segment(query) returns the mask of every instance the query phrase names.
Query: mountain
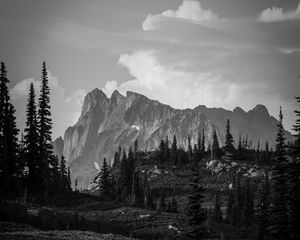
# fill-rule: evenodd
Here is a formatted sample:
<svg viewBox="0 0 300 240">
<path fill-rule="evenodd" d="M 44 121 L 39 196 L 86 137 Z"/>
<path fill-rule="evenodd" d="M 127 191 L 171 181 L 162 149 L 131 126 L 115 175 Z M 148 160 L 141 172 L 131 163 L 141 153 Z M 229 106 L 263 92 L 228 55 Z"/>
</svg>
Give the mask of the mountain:
<svg viewBox="0 0 300 240">
<path fill-rule="evenodd" d="M 85 97 L 80 117 L 75 125 L 68 128 L 65 132 L 63 142 L 60 140 L 55 141 L 57 145 L 57 149 L 63 153 L 71 169 L 73 180 L 77 179 L 79 187 L 86 188 L 91 180 L 95 175 L 102 163 L 104 157 L 112 161 L 114 151 L 120 146 L 127 148 L 138 138 L 139 148 L 150 150 L 158 146 L 160 139 L 164 139 L 168 136 L 170 143 L 175 133 L 178 144 L 186 148 L 188 135 L 190 135 L 192 144 L 196 143 L 198 136 L 198 132 L 205 131 L 206 147 L 211 141 L 214 128 L 222 145 L 224 138 L 226 119 L 230 119 L 231 127 L 231 132 L 237 142 L 239 134 L 253 141 L 253 145 L 256 146 L 259 140 L 262 147 L 268 140 L 271 146 L 275 143 L 277 124 L 277 120 L 271 116 L 265 106 L 259 105 L 247 112 L 238 107 L 231 111 L 220 108 L 208 108 L 202 105 L 192 109 L 175 109 L 169 106 L 148 98 L 140 94 L 128 91 L 125 96 L 121 95 L 118 91 L 114 91 L 109 99 L 100 89 L 95 89 L 89 93 Z M 291 133 L 285 132 L 288 139 L 292 138 Z"/>
</svg>

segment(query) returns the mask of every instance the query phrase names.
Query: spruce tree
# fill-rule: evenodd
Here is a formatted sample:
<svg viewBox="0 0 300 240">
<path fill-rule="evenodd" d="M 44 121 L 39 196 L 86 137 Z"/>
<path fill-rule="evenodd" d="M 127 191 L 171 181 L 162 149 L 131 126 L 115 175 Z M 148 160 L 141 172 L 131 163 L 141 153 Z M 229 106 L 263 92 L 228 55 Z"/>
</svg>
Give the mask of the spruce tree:
<svg viewBox="0 0 300 240">
<path fill-rule="evenodd" d="M 188 162 L 192 162 L 193 156 L 193 152 L 192 148 L 190 135 L 188 135 Z"/>
<path fill-rule="evenodd" d="M 52 124 L 50 108 L 50 89 L 48 85 L 48 77 L 46 65 L 44 61 L 42 67 L 41 82 L 41 86 L 40 95 L 38 101 L 39 108 L 38 111 L 38 120 L 39 142 L 39 154 L 40 170 L 42 174 L 41 184 L 44 188 L 46 195 L 49 188 L 51 184 L 51 172 L 52 162 L 54 158 L 53 154 L 52 137 L 51 138 L 52 130 Z"/>
<path fill-rule="evenodd" d="M 41 179 L 40 173 L 41 171 L 38 158 L 39 154 L 38 138 L 39 138 L 38 132 L 37 119 L 37 112 L 36 105 L 34 87 L 32 82 L 30 85 L 29 94 L 27 102 L 26 117 L 26 126 L 24 130 L 25 134 L 24 137 L 25 145 L 26 159 L 26 163 L 28 170 L 27 182 L 26 184 L 29 194 L 34 194 L 40 193 L 41 189 L 40 188 L 40 183 Z"/>
<path fill-rule="evenodd" d="M 224 152 L 224 155 L 223 160 L 225 160 L 225 162 L 230 163 L 233 159 L 234 161 L 235 155 L 235 149 L 233 145 L 234 140 L 233 139 L 232 135 L 230 131 L 230 122 L 228 118 L 227 122 L 225 136 L 225 144 L 223 148 Z"/>
<path fill-rule="evenodd" d="M 19 171 L 18 154 L 19 147 L 18 144 L 18 131 L 16 124 L 15 111 L 14 107 L 10 102 L 10 98 L 8 89 L 8 85 L 9 81 L 7 77 L 7 73 L 5 65 L 2 61 L 1 63 L 0 76 L 0 194 L 2 198 L 5 195 L 10 198 L 14 198 L 18 193 L 18 181 L 17 176 Z"/>
<path fill-rule="evenodd" d="M 300 174 L 300 109 L 295 111 L 297 117 L 296 122 L 293 128 L 295 132 L 295 142 L 291 145 L 292 160 L 289 165 L 289 201 L 288 205 L 289 215 L 289 231 L 292 239 L 300 239 L 300 230 L 299 226 L 300 220 L 300 182 L 299 178 Z M 300 108 L 300 97 L 296 97 L 296 100 Z"/>
<path fill-rule="evenodd" d="M 171 152 L 172 164 L 176 165 L 178 161 L 177 162 L 178 158 L 177 149 L 177 143 L 176 136 L 174 133 L 173 140 L 171 148 Z"/>
<path fill-rule="evenodd" d="M 217 135 L 216 130 L 214 130 L 213 133 L 212 151 L 212 159 L 218 159 L 220 156 L 220 147 Z"/>
<path fill-rule="evenodd" d="M 109 196 L 110 192 L 110 186 L 109 171 L 107 163 L 106 158 L 104 158 L 102 167 L 100 172 L 99 185 L 99 189 L 100 195 Z"/>
<path fill-rule="evenodd" d="M 65 158 L 62 154 L 59 167 L 60 179 L 60 189 L 63 193 L 67 188 L 67 170 Z"/>
<path fill-rule="evenodd" d="M 205 217 L 205 213 L 202 205 L 204 197 L 204 192 L 205 190 L 202 185 L 202 181 L 199 174 L 197 169 L 196 166 L 193 169 L 193 177 L 191 181 L 190 182 L 191 192 L 188 198 L 188 212 L 187 210 L 188 222 L 189 226 L 191 229 L 187 232 L 186 236 L 190 239 L 200 239 L 204 237 L 206 232 L 205 229 L 204 225 Z"/>
<path fill-rule="evenodd" d="M 272 194 L 270 214 L 271 222 L 270 228 L 269 228 L 272 239 L 276 239 L 280 240 L 282 239 L 286 239 L 289 234 L 288 229 L 288 210 L 287 205 L 288 201 L 287 194 L 287 175 L 286 171 L 287 167 L 286 148 L 285 142 L 284 131 L 282 123 L 282 111 L 280 107 L 279 120 L 277 127 L 278 129 L 276 140 L 275 156 L 273 160 L 272 173 L 271 183 L 272 189 Z"/>
</svg>

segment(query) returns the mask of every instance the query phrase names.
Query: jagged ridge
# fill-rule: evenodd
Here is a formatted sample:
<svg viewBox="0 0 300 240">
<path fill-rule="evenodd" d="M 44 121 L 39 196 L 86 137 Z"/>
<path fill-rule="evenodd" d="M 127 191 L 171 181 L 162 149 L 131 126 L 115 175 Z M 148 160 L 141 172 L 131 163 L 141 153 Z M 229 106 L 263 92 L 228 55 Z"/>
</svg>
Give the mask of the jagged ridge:
<svg viewBox="0 0 300 240">
<path fill-rule="evenodd" d="M 65 131 L 63 145 L 63 152 L 71 168 L 73 179 L 78 179 L 79 187 L 87 187 L 90 180 L 97 172 L 94 162 L 97 162 L 100 166 L 104 157 L 111 159 L 115 150 L 120 146 L 128 148 L 137 138 L 141 149 L 146 149 L 150 150 L 156 147 L 161 139 L 167 136 L 172 140 L 173 135 L 176 135 L 178 143 L 185 147 L 187 143 L 187 138 L 189 134 L 193 144 L 197 141 L 198 133 L 205 129 L 206 145 L 210 143 L 214 129 L 216 130 L 221 144 L 224 140 L 224 132 L 226 120 L 230 118 L 233 136 L 237 141 L 239 134 L 246 136 L 256 144 L 259 139 L 262 145 L 268 140 L 270 145 L 274 144 L 276 132 L 277 120 L 270 115 L 266 107 L 260 104 L 251 110 L 247 112 L 238 107 L 231 111 L 220 108 L 208 108 L 202 105 L 192 109 L 175 109 L 169 106 L 148 98 L 140 94 L 132 92 L 127 92 L 125 96 L 121 95 L 118 91 L 114 91 L 110 99 L 100 90 L 96 88 L 85 97 L 80 118 L 76 124 Z M 291 134 L 286 132 L 287 139 L 291 139 Z"/>
</svg>

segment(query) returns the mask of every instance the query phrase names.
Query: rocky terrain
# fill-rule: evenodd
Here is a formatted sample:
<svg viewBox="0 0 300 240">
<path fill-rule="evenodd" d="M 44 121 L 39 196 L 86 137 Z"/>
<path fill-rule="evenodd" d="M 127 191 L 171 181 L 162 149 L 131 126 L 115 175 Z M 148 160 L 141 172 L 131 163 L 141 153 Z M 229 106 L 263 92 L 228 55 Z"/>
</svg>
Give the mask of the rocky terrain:
<svg viewBox="0 0 300 240">
<path fill-rule="evenodd" d="M 198 133 L 204 130 L 207 146 L 211 143 L 213 131 L 215 129 L 221 144 L 223 143 L 226 123 L 226 119 L 230 119 L 231 131 L 236 142 L 239 135 L 246 137 L 253 142 L 255 147 L 259 139 L 262 146 L 269 140 L 270 146 L 274 144 L 276 132 L 277 120 L 270 115 L 266 107 L 262 105 L 258 105 L 247 112 L 238 107 L 231 111 L 220 108 L 208 108 L 202 105 L 192 109 L 175 109 L 169 106 L 148 98 L 140 94 L 132 92 L 127 92 L 125 96 L 121 95 L 118 91 L 114 91 L 110 99 L 100 89 L 95 89 L 86 95 L 80 116 L 76 124 L 70 127 L 65 131 L 63 139 L 59 137 L 54 143 L 54 149 L 57 155 L 63 154 L 71 168 L 72 176 L 73 180 L 77 179 L 79 188 L 87 188 L 92 177 L 96 174 L 98 166 L 101 166 L 104 157 L 112 161 L 114 151 L 120 146 L 127 149 L 137 139 L 139 144 L 139 148 L 150 150 L 158 146 L 160 139 L 168 138 L 171 143 L 174 134 L 176 135 L 178 144 L 186 148 L 188 135 L 190 134 L 192 145 L 197 141 Z M 286 132 L 287 140 L 292 138 L 290 133 Z"/>
</svg>

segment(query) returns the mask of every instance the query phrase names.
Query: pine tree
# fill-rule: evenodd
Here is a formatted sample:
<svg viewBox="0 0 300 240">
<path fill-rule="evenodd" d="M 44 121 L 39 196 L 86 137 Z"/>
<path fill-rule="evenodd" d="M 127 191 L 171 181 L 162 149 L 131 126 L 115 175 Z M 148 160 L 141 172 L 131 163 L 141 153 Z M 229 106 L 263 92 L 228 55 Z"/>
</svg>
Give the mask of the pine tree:
<svg viewBox="0 0 300 240">
<path fill-rule="evenodd" d="M 234 140 L 230 132 L 230 123 L 229 118 L 227 121 L 225 137 L 225 144 L 223 148 L 225 153 L 223 159 L 227 162 L 229 162 L 233 160 L 235 156 L 235 149 L 233 145 Z"/>
<path fill-rule="evenodd" d="M 220 147 L 217 135 L 216 130 L 213 131 L 213 136 L 212 151 L 212 159 L 216 159 L 220 157 Z"/>
<path fill-rule="evenodd" d="M 291 147 L 292 156 L 292 160 L 289 166 L 289 204 L 288 202 L 289 208 L 289 231 L 292 239 L 300 239 L 300 231 L 299 227 L 300 217 L 300 182 L 299 178 L 300 174 L 300 109 L 295 111 L 297 117 L 296 122 L 293 128 L 295 132 L 295 141 Z M 296 100 L 300 107 L 300 97 L 296 97 Z"/>
<path fill-rule="evenodd" d="M 188 162 L 192 162 L 193 157 L 193 153 L 192 148 L 190 135 L 188 135 Z"/>
<path fill-rule="evenodd" d="M 19 147 L 18 144 L 18 138 L 17 138 L 19 130 L 17 128 L 16 124 L 15 111 L 14 107 L 10 102 L 10 98 L 8 89 L 8 85 L 9 81 L 7 75 L 5 64 L 1 61 L 0 78 L 0 142 L 0 195 L 14 198 L 18 194 L 18 181 L 17 176 L 19 171 L 18 154 Z"/>
<path fill-rule="evenodd" d="M 38 113 L 38 120 L 39 142 L 39 152 L 40 170 L 42 174 L 43 178 L 40 180 L 41 184 L 44 188 L 46 196 L 51 184 L 51 172 L 52 162 L 54 158 L 53 154 L 52 137 L 51 139 L 52 129 L 52 124 L 50 108 L 50 89 L 48 85 L 48 76 L 47 71 L 46 64 L 47 63 L 43 62 L 41 80 L 41 88 L 40 95 L 38 101 L 39 106 Z"/>
<path fill-rule="evenodd" d="M 68 167 L 67 170 L 67 190 L 70 191 L 72 190 L 72 186 L 71 175 L 70 167 Z"/>
<path fill-rule="evenodd" d="M 38 158 L 39 154 L 38 138 L 39 138 L 38 132 L 37 119 L 37 114 L 35 96 L 34 87 L 32 82 L 30 86 L 29 94 L 27 102 L 26 117 L 26 126 L 24 130 L 25 134 L 24 138 L 25 144 L 26 160 L 26 164 L 28 168 L 27 187 L 29 194 L 34 194 L 40 193 L 41 189 L 40 188 L 40 183 L 41 179 L 40 173 L 41 171 Z"/>
<path fill-rule="evenodd" d="M 174 133 L 173 140 L 171 148 L 171 152 L 172 164 L 176 165 L 178 161 L 177 147 L 177 143 L 176 136 Z"/>
<path fill-rule="evenodd" d="M 288 216 L 287 201 L 288 203 L 287 194 L 287 175 L 285 171 L 287 167 L 286 148 L 285 144 L 284 131 L 282 123 L 282 111 L 280 107 L 279 122 L 277 126 L 278 130 L 277 134 L 276 143 L 275 156 L 273 160 L 274 163 L 272 167 L 272 177 L 271 181 L 272 187 L 272 195 L 270 215 L 271 219 L 270 232 L 272 239 L 286 239 L 289 234 L 288 231 Z"/>
<path fill-rule="evenodd" d="M 201 149 L 202 156 L 204 156 L 205 152 L 205 137 L 204 130 L 203 128 L 202 134 Z"/>
<path fill-rule="evenodd" d="M 60 189 L 63 193 L 67 188 L 67 170 L 65 158 L 62 154 L 59 167 L 60 179 Z"/>
<path fill-rule="evenodd" d="M 99 185 L 99 189 L 100 195 L 109 196 L 110 192 L 110 186 L 109 171 L 107 163 L 106 158 L 104 158 L 102 167 L 100 172 Z"/>
<path fill-rule="evenodd" d="M 188 198 L 188 213 L 187 211 L 188 219 L 188 223 L 191 228 L 192 229 L 188 232 L 187 232 L 186 236 L 191 239 L 200 239 L 204 236 L 206 231 L 205 230 L 204 226 L 205 216 L 204 210 L 202 206 L 204 195 L 203 195 L 205 190 L 201 184 L 202 184 L 202 182 L 197 169 L 196 166 L 193 169 L 193 178 L 191 182 L 190 181 L 191 192 Z"/>
</svg>

